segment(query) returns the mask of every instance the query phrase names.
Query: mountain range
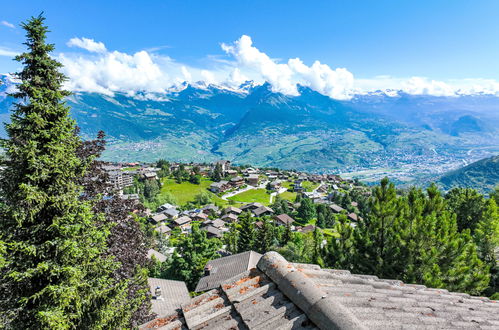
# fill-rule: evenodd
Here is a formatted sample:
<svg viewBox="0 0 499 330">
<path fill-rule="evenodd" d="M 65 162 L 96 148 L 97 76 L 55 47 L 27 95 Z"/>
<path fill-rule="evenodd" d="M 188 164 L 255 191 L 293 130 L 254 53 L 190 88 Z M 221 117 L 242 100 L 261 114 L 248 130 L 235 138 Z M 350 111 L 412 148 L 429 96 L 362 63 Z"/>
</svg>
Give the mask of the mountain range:
<svg viewBox="0 0 499 330">
<path fill-rule="evenodd" d="M 67 102 L 84 138 L 94 138 L 99 130 L 105 130 L 109 144 L 103 158 L 115 161 L 149 161 L 161 158 L 178 161 L 211 161 L 224 158 L 237 163 L 321 172 L 332 172 L 374 180 L 386 174 L 400 181 L 407 182 L 442 173 L 499 152 L 499 97 L 495 95 L 464 95 L 451 97 L 407 94 L 397 91 L 381 91 L 356 95 L 351 100 L 335 100 L 314 91 L 308 87 L 299 86 L 299 96 L 290 96 L 272 91 L 271 84 L 258 85 L 248 82 L 236 89 L 202 83 L 190 84 L 185 83 L 164 94 L 139 93 L 134 95 L 123 93 L 111 95 L 77 92 L 68 98 Z M 10 76 L 4 75 L 0 77 L 4 83 L 0 88 L 0 121 L 7 121 L 12 101 L 5 93 L 15 85 Z M 0 137 L 6 133 L 0 129 Z"/>
</svg>

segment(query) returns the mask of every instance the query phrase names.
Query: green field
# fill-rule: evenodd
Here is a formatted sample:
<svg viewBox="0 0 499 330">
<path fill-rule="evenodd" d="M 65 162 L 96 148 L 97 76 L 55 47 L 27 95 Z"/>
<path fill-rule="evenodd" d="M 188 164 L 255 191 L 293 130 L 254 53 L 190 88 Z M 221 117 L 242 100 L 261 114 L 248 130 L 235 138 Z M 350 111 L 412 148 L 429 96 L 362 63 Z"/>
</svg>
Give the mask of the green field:
<svg viewBox="0 0 499 330">
<path fill-rule="evenodd" d="M 236 195 L 228 198 L 230 200 L 246 203 L 258 202 L 264 205 L 269 205 L 270 196 L 266 191 L 265 189 L 252 189 Z"/>
<path fill-rule="evenodd" d="M 288 189 L 288 190 L 292 190 L 292 188 L 293 182 L 288 181 L 285 181 L 281 182 L 282 187 L 284 187 Z"/>
<path fill-rule="evenodd" d="M 317 188 L 319 185 L 319 183 L 316 183 L 308 181 L 303 181 L 302 183 L 302 187 L 306 190 L 304 191 L 310 192 Z"/>
<path fill-rule="evenodd" d="M 297 193 L 289 191 L 286 191 L 279 195 L 282 199 L 284 199 L 293 202 L 295 201 Z"/>
<path fill-rule="evenodd" d="M 203 192 L 208 192 L 212 197 L 212 202 L 221 205 L 226 205 L 229 203 L 223 200 L 214 194 L 208 191 L 207 188 L 214 182 L 204 177 L 199 185 L 193 184 L 189 182 L 182 182 L 181 184 L 177 184 L 174 179 L 165 178 L 162 181 L 163 184 L 161 189 L 161 193 L 165 193 L 167 192 L 172 194 L 179 205 L 184 205 L 189 202 L 193 201 L 195 196 Z"/>
</svg>

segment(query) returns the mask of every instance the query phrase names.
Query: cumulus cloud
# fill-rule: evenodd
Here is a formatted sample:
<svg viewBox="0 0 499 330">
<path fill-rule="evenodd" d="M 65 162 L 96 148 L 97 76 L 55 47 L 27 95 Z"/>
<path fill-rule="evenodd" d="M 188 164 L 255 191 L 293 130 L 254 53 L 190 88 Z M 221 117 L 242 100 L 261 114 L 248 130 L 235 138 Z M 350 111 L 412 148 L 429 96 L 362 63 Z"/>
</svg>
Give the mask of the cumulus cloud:
<svg viewBox="0 0 499 330">
<path fill-rule="evenodd" d="M 274 90 L 285 94 L 298 95 L 297 84 L 301 84 L 309 87 L 318 92 L 331 97 L 339 99 L 345 99 L 350 97 L 352 91 L 354 79 L 353 74 L 344 68 L 332 69 L 327 65 L 316 61 L 310 66 L 305 65 L 299 58 L 289 59 L 287 63 L 279 63 L 257 48 L 253 46 L 252 39 L 248 36 L 244 35 L 230 45 L 226 44 L 222 44 L 222 49 L 228 54 L 232 55 L 243 68 L 247 68 L 256 71 L 267 81 L 271 84 Z"/>
<path fill-rule="evenodd" d="M 87 38 L 72 38 L 66 45 L 84 49 L 90 52 L 59 53 L 59 59 L 63 64 L 66 75 L 70 78 L 66 87 L 74 91 L 85 91 L 113 95 L 116 91 L 142 97 L 144 93 L 165 93 L 170 90 L 180 90 L 182 81 L 192 82 L 205 81 L 204 85 L 213 83 L 223 85 L 230 88 L 236 88 L 249 79 L 257 83 L 269 82 L 274 91 L 290 95 L 299 95 L 297 84 L 307 86 L 320 93 L 336 99 L 348 99 L 358 93 L 365 93 L 382 89 L 388 96 L 396 96 L 399 91 L 415 95 L 422 94 L 441 96 L 449 96 L 480 93 L 499 94 L 499 81 L 488 79 L 469 79 L 438 81 L 423 77 L 411 77 L 403 78 L 388 76 L 379 76 L 372 78 L 354 78 L 353 74 L 344 68 L 333 69 L 329 65 L 316 61 L 309 65 L 305 64 L 300 58 L 291 58 L 286 61 L 277 61 L 254 46 L 251 37 L 243 35 L 231 44 L 220 44 L 225 56 L 216 55 L 206 56 L 203 67 L 196 67 L 178 62 L 167 56 L 144 50 L 132 54 L 116 51 L 109 51 L 103 43 Z M 0 56 L 15 56 L 16 52 L 0 47 Z M 175 84 L 179 87 L 172 89 Z"/>
<path fill-rule="evenodd" d="M 15 28 L 14 24 L 11 23 L 4 20 L 2 20 L 1 22 L 0 20 L 0 25 L 2 25 L 12 29 L 16 29 Z"/>
<path fill-rule="evenodd" d="M 69 47 L 76 47 L 84 49 L 90 52 L 102 53 L 106 52 L 106 48 L 104 44 L 101 42 L 97 42 L 92 39 L 84 38 L 76 38 L 76 37 L 71 39 L 65 44 Z"/>
</svg>

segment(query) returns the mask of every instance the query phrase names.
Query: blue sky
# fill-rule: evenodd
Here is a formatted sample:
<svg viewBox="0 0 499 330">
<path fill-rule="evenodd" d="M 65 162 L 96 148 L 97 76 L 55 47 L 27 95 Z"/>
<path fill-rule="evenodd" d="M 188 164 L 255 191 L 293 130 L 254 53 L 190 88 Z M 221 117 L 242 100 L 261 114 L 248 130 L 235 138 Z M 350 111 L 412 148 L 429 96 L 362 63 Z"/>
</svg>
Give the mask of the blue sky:
<svg viewBox="0 0 499 330">
<path fill-rule="evenodd" d="M 0 55 L 0 72 L 11 72 L 17 68 L 8 55 L 22 50 L 23 32 L 17 25 L 26 18 L 44 11 L 51 31 L 50 41 L 56 43 L 58 54 L 62 53 L 68 66 L 74 65 L 73 72 L 86 68 L 77 57 L 96 62 L 104 54 L 66 45 L 71 38 L 87 38 L 104 44 L 107 52 L 115 51 L 132 56 L 145 50 L 160 71 L 168 73 L 168 78 L 148 70 L 149 78 L 173 82 L 184 66 L 192 80 L 208 75 L 218 81 L 237 66 L 246 78 L 269 80 L 266 58 L 254 61 L 245 57 L 245 50 L 237 48 L 234 43 L 244 35 L 249 36 L 253 44 L 245 49 L 251 53 L 253 46 L 277 64 L 289 65 L 288 59 L 299 58 L 305 66 L 306 74 L 294 65 L 289 73 L 286 67 L 270 68 L 278 73 L 269 73 L 279 90 L 289 89 L 283 79 L 316 85 L 328 95 L 336 94 L 323 84 L 344 82 L 351 79 L 335 69 L 344 68 L 355 77 L 355 84 L 368 86 L 393 87 L 412 77 L 421 77 L 428 83 L 433 80 L 458 85 L 457 80 L 476 81 L 487 79 L 487 84 L 494 84 L 499 78 L 499 1 L 492 0 L 398 1 L 202 1 L 49 1 L 9 1 L 2 3 L 0 14 Z M 335 79 L 315 82 L 311 77 L 315 71 Z M 331 70 L 311 68 L 315 60 L 327 65 Z M 222 49 L 222 42 L 236 49 Z M 113 84 L 97 81 L 106 88 Z M 161 89 L 159 84 L 151 90 Z M 75 80 L 84 78 L 77 74 Z M 209 74 L 200 74 L 203 69 Z"/>
</svg>

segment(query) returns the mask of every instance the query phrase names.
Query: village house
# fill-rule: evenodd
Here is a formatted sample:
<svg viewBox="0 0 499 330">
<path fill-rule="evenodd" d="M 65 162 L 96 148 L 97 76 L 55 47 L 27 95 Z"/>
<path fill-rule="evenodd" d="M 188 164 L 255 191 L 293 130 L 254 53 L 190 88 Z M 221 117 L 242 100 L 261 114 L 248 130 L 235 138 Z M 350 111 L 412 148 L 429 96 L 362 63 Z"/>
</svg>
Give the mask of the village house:
<svg viewBox="0 0 499 330">
<path fill-rule="evenodd" d="M 275 212 L 272 209 L 266 206 L 262 206 L 260 207 L 252 210 L 253 214 L 257 217 L 265 216 L 267 215 L 271 215 Z"/>
<path fill-rule="evenodd" d="M 250 211 L 254 210 L 263 206 L 263 204 L 256 202 L 252 202 L 254 203 L 250 203 L 243 205 L 240 209 L 243 211 Z"/>
<path fill-rule="evenodd" d="M 168 208 L 170 209 L 163 210 L 161 213 L 163 214 L 170 220 L 176 219 L 179 215 L 179 211 L 175 208 Z"/>
<path fill-rule="evenodd" d="M 169 236 L 171 233 L 171 228 L 165 225 L 166 224 L 161 224 L 161 225 L 155 228 L 154 230 L 157 232 L 166 236 Z"/>
<path fill-rule="evenodd" d="M 220 193 L 225 191 L 230 188 L 228 181 L 222 180 L 223 181 L 212 183 L 208 189 L 214 193 Z"/>
<path fill-rule="evenodd" d="M 232 222 L 237 222 L 238 218 L 238 216 L 236 214 L 232 213 L 228 213 L 224 215 L 220 218 L 224 221 L 234 223 Z"/>
<path fill-rule="evenodd" d="M 200 210 L 204 213 L 209 215 L 211 213 L 218 213 L 219 211 L 219 207 L 213 204 L 210 204 L 205 206 Z"/>
<path fill-rule="evenodd" d="M 358 221 L 362 221 L 362 217 L 360 217 L 355 213 L 352 212 L 347 215 L 347 218 L 351 220 L 356 222 Z"/>
<path fill-rule="evenodd" d="M 168 219 L 166 215 L 162 213 L 161 213 L 153 215 L 149 219 L 149 221 L 154 224 L 158 224 L 162 222 L 167 220 Z"/>
<path fill-rule="evenodd" d="M 207 214 L 202 212 L 198 212 L 191 216 L 192 219 L 196 221 L 204 221 L 208 219 L 208 215 Z"/>
<path fill-rule="evenodd" d="M 215 227 L 211 225 L 209 225 L 201 229 L 206 231 L 207 238 L 221 238 L 222 236 L 222 231 L 218 228 Z"/>
<path fill-rule="evenodd" d="M 179 227 L 183 229 L 189 227 L 192 221 L 193 220 L 189 217 L 187 216 L 183 216 L 181 217 L 176 219 L 172 222 L 171 222 L 170 226 L 175 227 Z"/>
<path fill-rule="evenodd" d="M 274 217 L 275 223 L 278 225 L 288 226 L 289 225 L 290 227 L 295 220 L 293 218 L 286 214 L 281 214 Z"/>
<path fill-rule="evenodd" d="M 277 181 L 273 181 L 268 184 L 268 187 L 271 189 L 269 190 L 275 191 L 279 191 L 279 190 L 281 187 L 281 182 L 276 180 Z"/>
<path fill-rule="evenodd" d="M 249 185 L 254 186 L 258 186 L 259 181 L 259 177 L 258 174 L 250 174 L 246 177 L 246 181 Z"/>
<path fill-rule="evenodd" d="M 230 179 L 230 185 L 236 188 L 240 187 L 241 186 L 245 183 L 243 178 L 239 176 L 237 176 L 235 177 Z"/>
<path fill-rule="evenodd" d="M 223 212 L 225 213 L 223 214 L 231 214 L 238 215 L 242 213 L 242 210 L 238 208 L 233 206 L 228 206 L 230 207 L 225 208 Z"/>
</svg>

